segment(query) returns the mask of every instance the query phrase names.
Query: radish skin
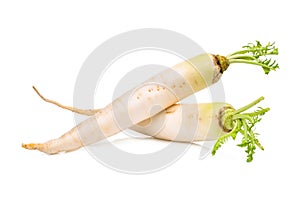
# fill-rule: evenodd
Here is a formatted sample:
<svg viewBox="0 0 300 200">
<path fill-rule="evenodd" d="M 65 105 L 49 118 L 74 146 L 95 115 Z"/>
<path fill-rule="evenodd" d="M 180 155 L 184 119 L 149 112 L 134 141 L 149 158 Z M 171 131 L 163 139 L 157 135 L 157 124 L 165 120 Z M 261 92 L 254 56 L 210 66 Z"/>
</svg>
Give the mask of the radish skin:
<svg viewBox="0 0 300 200">
<path fill-rule="evenodd" d="M 203 103 L 198 105 L 188 104 L 175 104 L 154 116 L 135 125 L 130 128 L 131 130 L 160 139 L 181 142 L 192 142 L 210 140 L 215 140 L 224 134 L 228 133 L 228 130 L 225 130 L 222 124 L 222 113 L 227 109 L 234 109 L 231 105 L 224 103 Z M 197 123 L 196 127 L 192 126 Z M 183 123 L 183 119 L 187 120 Z M 196 106 L 199 109 L 195 109 Z"/>
<path fill-rule="evenodd" d="M 229 109 L 235 109 L 230 104 L 224 103 L 204 103 L 200 104 L 175 104 L 158 113 L 156 115 L 130 127 L 130 129 L 156 138 L 161 139 L 185 142 L 189 142 L 207 140 L 216 140 L 220 136 L 227 133 L 230 130 L 223 130 L 225 129 L 222 125 L 221 117 L 222 113 Z M 56 101 L 46 98 L 33 86 L 34 91 L 38 94 L 40 98 L 49 103 L 53 104 L 62 108 L 82 115 L 91 116 L 95 115 L 97 113 L 102 112 L 102 109 L 79 109 L 74 107 L 63 105 Z M 197 128 L 190 126 L 196 119 Z M 183 132 L 179 138 L 178 135 L 179 131 Z M 182 119 L 188 119 L 184 124 Z"/>
<path fill-rule="evenodd" d="M 220 123 L 222 111 L 229 109 L 233 109 L 231 105 L 223 103 L 204 103 L 199 105 L 187 104 L 175 104 L 162 111 L 156 115 L 133 126 L 130 129 L 152 137 L 159 139 L 182 142 L 191 142 L 207 140 L 215 140 L 222 135 L 228 133 Z M 36 149 L 49 154 L 53 154 L 64 151 L 73 151 L 84 145 L 80 140 L 84 140 L 93 143 L 94 139 L 98 141 L 102 139 L 97 132 L 99 127 L 94 127 L 96 116 L 92 116 L 87 123 L 85 122 L 78 125 L 60 137 L 42 144 L 24 144 L 23 147 L 29 149 Z M 78 130 L 83 128 L 90 134 L 85 138 L 78 139 Z M 186 123 L 182 123 L 183 118 L 187 119 Z M 85 114 L 83 110 L 80 114 Z M 191 124 L 197 125 L 199 126 L 191 126 Z M 88 110 L 86 113 L 88 113 L 92 110 Z M 198 106 L 198 110 L 194 108 Z M 185 109 L 185 113 L 181 111 Z M 88 127 L 85 125 L 91 125 Z M 108 135 L 104 137 L 110 137 Z"/>
<path fill-rule="evenodd" d="M 141 86 L 127 92 L 115 100 L 93 116 L 81 123 L 67 132 L 60 138 L 41 144 L 23 144 L 23 148 L 40 150 L 45 153 L 52 154 L 67 151 L 71 151 L 79 148 L 83 146 L 98 142 L 102 139 L 109 137 L 138 123 L 153 116 L 168 107 L 174 104 L 184 98 L 194 93 L 211 85 L 220 79 L 221 75 L 221 65 L 214 62 L 215 56 L 208 54 L 202 54 L 178 64 L 172 68 L 164 71 L 144 82 Z M 150 113 L 150 110 L 155 106 L 160 108 Z M 63 143 L 61 138 L 64 138 Z"/>
</svg>

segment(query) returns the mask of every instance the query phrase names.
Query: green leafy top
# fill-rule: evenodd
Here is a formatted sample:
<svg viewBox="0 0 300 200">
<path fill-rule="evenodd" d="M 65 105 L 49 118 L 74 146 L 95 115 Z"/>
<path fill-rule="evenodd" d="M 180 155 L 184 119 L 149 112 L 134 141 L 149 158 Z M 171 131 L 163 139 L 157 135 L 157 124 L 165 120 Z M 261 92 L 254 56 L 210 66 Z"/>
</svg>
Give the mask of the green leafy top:
<svg viewBox="0 0 300 200">
<path fill-rule="evenodd" d="M 246 148 L 245 152 L 247 153 L 247 162 L 251 162 L 253 160 L 253 156 L 257 146 L 262 150 L 264 150 L 263 146 L 262 146 L 257 138 L 258 134 L 254 132 L 254 125 L 261 120 L 260 116 L 264 115 L 267 111 L 271 110 L 268 108 L 264 108 L 266 109 L 260 108 L 254 112 L 248 113 L 242 113 L 252 107 L 264 99 L 264 97 L 260 97 L 260 98 L 254 101 L 246 106 L 241 108 L 237 110 L 231 109 L 224 113 L 223 122 L 223 126 L 227 129 L 231 130 L 229 133 L 222 136 L 217 140 L 214 146 L 212 151 L 212 155 L 215 155 L 217 150 L 231 137 L 234 141 L 238 133 L 241 133 L 242 137 L 242 142 L 237 146 L 241 147 Z"/>
<path fill-rule="evenodd" d="M 270 42 L 265 45 L 262 45 L 261 42 L 257 41 L 254 43 L 250 43 L 247 45 L 243 46 L 241 50 L 232 53 L 226 56 L 230 64 L 233 63 L 241 63 L 252 64 L 261 66 L 266 74 L 268 74 L 271 70 L 275 70 L 279 68 L 279 66 L 277 62 L 269 56 L 278 55 L 278 49 L 275 45 L 275 42 L 272 43 Z"/>
</svg>

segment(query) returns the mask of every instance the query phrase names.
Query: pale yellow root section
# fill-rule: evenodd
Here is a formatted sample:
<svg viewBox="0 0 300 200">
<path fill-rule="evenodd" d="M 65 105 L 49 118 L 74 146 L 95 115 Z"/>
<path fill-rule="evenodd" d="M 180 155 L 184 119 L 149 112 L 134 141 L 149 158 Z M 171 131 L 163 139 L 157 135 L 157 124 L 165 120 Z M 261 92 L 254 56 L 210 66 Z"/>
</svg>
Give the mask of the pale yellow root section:
<svg viewBox="0 0 300 200">
<path fill-rule="evenodd" d="M 214 140 L 218 139 L 221 135 L 228 134 L 223 129 L 221 121 L 220 111 L 226 108 L 232 108 L 229 104 L 223 103 L 203 103 L 199 104 L 175 104 L 156 115 L 150 118 L 143 122 L 130 127 L 130 129 L 146 135 L 152 136 L 158 139 L 180 142 L 190 142 L 203 141 Z"/>
</svg>

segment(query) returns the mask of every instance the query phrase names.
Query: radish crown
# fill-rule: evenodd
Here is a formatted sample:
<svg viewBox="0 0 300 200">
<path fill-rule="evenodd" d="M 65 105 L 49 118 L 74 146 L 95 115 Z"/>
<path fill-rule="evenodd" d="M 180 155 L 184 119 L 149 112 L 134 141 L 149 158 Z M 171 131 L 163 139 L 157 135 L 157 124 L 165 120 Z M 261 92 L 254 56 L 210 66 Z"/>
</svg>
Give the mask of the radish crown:
<svg viewBox="0 0 300 200">
<path fill-rule="evenodd" d="M 267 74 L 272 70 L 275 70 L 279 68 L 279 64 L 273 59 L 269 56 L 278 55 L 278 49 L 279 48 L 275 47 L 275 42 L 271 43 L 270 42 L 265 45 L 262 45 L 261 42 L 257 41 L 254 43 L 250 43 L 247 45 L 243 46 L 241 50 L 232 53 L 226 56 L 228 60 L 229 64 L 236 63 L 243 63 L 257 65 L 262 67 L 266 75 Z"/>
<path fill-rule="evenodd" d="M 262 146 L 257 138 L 259 134 L 254 132 L 254 125 L 261 120 L 260 116 L 264 115 L 268 111 L 271 109 L 267 108 L 259 108 L 259 110 L 249 113 L 244 113 L 244 112 L 258 103 L 264 99 L 264 97 L 261 97 L 246 106 L 241 108 L 237 110 L 231 109 L 227 109 L 227 111 L 223 113 L 222 122 L 225 129 L 230 130 L 228 134 L 221 136 L 216 142 L 214 146 L 212 151 L 212 155 L 215 155 L 217 150 L 231 137 L 234 141 L 238 133 L 242 133 L 242 142 L 238 146 L 246 148 L 245 152 L 247 153 L 247 162 L 251 162 L 253 160 L 253 156 L 257 146 L 262 150 L 264 150 L 263 146 Z"/>
</svg>

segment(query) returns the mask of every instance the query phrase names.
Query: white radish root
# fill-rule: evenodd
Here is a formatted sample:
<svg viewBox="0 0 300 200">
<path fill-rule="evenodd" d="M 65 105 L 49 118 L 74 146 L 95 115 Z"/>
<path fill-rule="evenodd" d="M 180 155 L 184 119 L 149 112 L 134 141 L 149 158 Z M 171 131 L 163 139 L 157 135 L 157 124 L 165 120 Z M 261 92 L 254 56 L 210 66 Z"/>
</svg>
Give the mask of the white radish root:
<svg viewBox="0 0 300 200">
<path fill-rule="evenodd" d="M 220 136 L 227 133 L 230 130 L 224 130 L 224 128 L 220 122 L 222 116 L 220 115 L 227 109 L 234 109 L 231 105 L 224 103 L 203 103 L 201 104 L 175 104 L 169 107 L 152 117 L 130 127 L 131 130 L 160 139 L 184 142 L 190 142 L 208 140 L 216 140 Z M 48 99 L 41 95 L 39 91 L 33 86 L 33 88 L 38 95 L 45 101 L 70 111 L 87 116 L 91 116 L 101 111 L 101 109 L 80 109 L 73 107 L 63 105 L 55 101 Z"/>
<path fill-rule="evenodd" d="M 209 54 L 202 54 L 190 59 L 162 72 L 146 81 L 140 86 L 127 92 L 107 106 L 63 135 L 62 137 L 72 141 L 64 141 L 63 143 L 59 140 L 51 140 L 43 144 L 24 144 L 23 148 L 34 149 L 50 154 L 58 153 L 64 151 L 69 151 L 100 141 L 101 139 L 109 137 L 153 116 L 168 107 L 196 92 L 207 87 L 220 79 L 220 65 L 213 61 L 216 58 Z M 149 113 L 153 106 L 160 107 L 154 112 Z"/>
</svg>

